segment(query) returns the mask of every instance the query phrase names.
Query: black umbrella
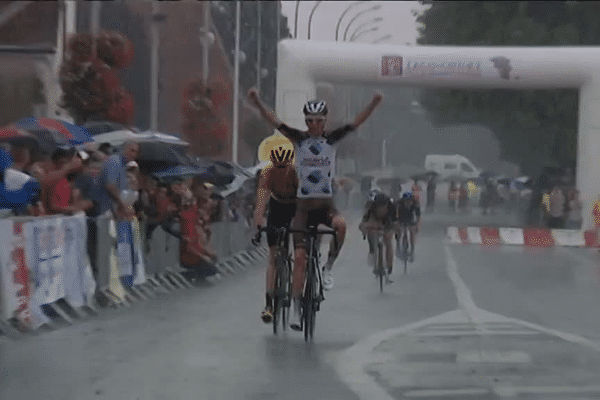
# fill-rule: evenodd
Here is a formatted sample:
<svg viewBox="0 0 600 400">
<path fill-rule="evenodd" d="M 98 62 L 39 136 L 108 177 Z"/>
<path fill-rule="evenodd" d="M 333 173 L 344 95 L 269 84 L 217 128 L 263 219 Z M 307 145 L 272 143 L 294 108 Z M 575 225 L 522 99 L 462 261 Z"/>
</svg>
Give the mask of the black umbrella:
<svg viewBox="0 0 600 400">
<path fill-rule="evenodd" d="M 84 126 L 92 136 L 93 136 L 110 132 L 124 130 L 129 130 L 128 128 L 118 123 L 113 122 L 109 121 L 90 121 L 92 122 L 85 123 Z"/>
</svg>

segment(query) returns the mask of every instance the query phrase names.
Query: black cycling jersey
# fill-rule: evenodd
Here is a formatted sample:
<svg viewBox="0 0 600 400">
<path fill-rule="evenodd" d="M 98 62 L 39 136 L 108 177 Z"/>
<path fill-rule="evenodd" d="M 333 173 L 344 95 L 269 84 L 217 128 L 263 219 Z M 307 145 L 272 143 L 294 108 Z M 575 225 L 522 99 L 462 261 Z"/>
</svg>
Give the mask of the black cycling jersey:
<svg viewBox="0 0 600 400">
<path fill-rule="evenodd" d="M 396 207 L 396 217 L 398 222 L 408 224 L 414 224 L 421 215 L 420 207 L 417 203 L 413 202 L 409 203 L 403 199 L 402 199 L 397 202 Z"/>
<path fill-rule="evenodd" d="M 383 224 L 385 228 L 390 228 L 395 220 L 396 212 L 394 204 L 391 199 L 386 205 L 388 211 L 381 217 L 376 215 L 375 210 L 377 207 L 373 201 L 367 202 L 366 209 L 362 219 L 363 222 L 366 222 L 370 220 L 379 222 Z"/>
</svg>

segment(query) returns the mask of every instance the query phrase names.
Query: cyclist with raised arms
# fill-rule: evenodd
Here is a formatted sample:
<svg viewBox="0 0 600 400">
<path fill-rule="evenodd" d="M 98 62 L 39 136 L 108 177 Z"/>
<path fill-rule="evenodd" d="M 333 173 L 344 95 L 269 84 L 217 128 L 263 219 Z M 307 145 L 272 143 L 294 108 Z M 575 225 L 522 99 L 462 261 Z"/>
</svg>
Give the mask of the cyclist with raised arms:
<svg viewBox="0 0 600 400">
<path fill-rule="evenodd" d="M 290 226 L 296 211 L 296 195 L 298 184 L 296 172 L 293 164 L 294 152 L 292 145 L 280 146 L 270 151 L 270 163 L 261 172 L 257 192 L 256 206 L 254 214 L 254 227 L 263 227 L 265 212 L 268 206 L 269 212 L 267 218 L 267 241 L 269 248 L 269 263 L 266 278 L 266 305 L 261 315 L 262 320 L 266 323 L 271 323 L 273 316 L 273 307 L 272 302 L 275 286 L 275 275 L 276 271 L 275 262 L 277 235 L 277 229 Z"/>
<path fill-rule="evenodd" d="M 410 231 L 410 248 L 409 253 L 410 261 L 414 262 L 414 251 L 415 237 L 418 232 L 421 220 L 421 213 L 419 204 L 411 192 L 405 192 L 397 202 L 396 210 L 397 226 L 397 240 L 398 238 L 397 248 L 400 248 L 401 239 L 403 234 L 408 234 Z"/>
<path fill-rule="evenodd" d="M 385 247 L 385 262 L 388 271 L 388 275 L 392 273 L 393 259 L 393 251 L 392 238 L 394 234 L 394 225 L 396 213 L 395 206 L 391 198 L 383 192 L 375 191 L 367 202 L 366 209 L 361 222 L 359 225 L 359 229 L 363 234 L 367 236 L 369 247 L 369 266 L 373 267 L 373 272 L 377 273 L 376 267 L 375 252 L 376 242 L 372 230 L 383 230 L 383 243 Z M 391 284 L 392 280 L 386 275 L 386 281 Z"/>
<path fill-rule="evenodd" d="M 299 182 L 297 208 L 292 226 L 293 230 L 304 230 L 310 225 L 324 224 L 336 231 L 337 240 L 332 240 L 327 262 L 323 269 L 323 288 L 330 291 L 333 287 L 332 266 L 342 247 L 345 238 L 346 226 L 345 221 L 333 204 L 332 181 L 334 177 L 336 144 L 348 134 L 358 128 L 371 114 L 383 98 L 381 93 L 376 93 L 368 107 L 356 116 L 354 122 L 328 132 L 324 131 L 328 109 L 325 101 L 309 101 L 304 105 L 303 110 L 308 131 L 301 131 L 285 124 L 263 105 L 255 89 L 251 89 L 248 94 L 249 98 L 257 107 L 263 117 L 293 143 L 296 157 L 295 163 Z M 305 236 L 301 234 L 294 234 L 295 256 L 293 282 L 294 314 L 289 327 L 295 330 L 301 330 L 300 300 L 302 295 L 307 261 Z"/>
</svg>

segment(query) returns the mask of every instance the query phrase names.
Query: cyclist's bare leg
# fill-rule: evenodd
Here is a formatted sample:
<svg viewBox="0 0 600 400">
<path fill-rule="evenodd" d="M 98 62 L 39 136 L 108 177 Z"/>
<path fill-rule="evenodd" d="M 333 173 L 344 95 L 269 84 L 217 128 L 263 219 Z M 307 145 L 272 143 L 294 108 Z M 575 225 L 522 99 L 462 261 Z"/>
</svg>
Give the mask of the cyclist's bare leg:
<svg viewBox="0 0 600 400">
<path fill-rule="evenodd" d="M 393 266 L 393 247 L 392 242 L 393 232 L 389 231 L 391 232 L 386 232 L 384 236 L 384 243 L 386 250 L 385 254 L 386 256 L 386 263 L 388 271 L 391 271 Z"/>
<path fill-rule="evenodd" d="M 269 247 L 269 263 L 266 275 L 266 290 L 267 294 L 271 296 L 274 294 L 276 270 L 275 259 L 277 252 L 277 246 Z"/>
<path fill-rule="evenodd" d="M 411 225 L 409 228 L 410 234 L 410 253 L 413 254 L 414 254 L 414 248 L 416 231 L 416 227 L 415 225 Z"/>
<path fill-rule="evenodd" d="M 292 296 L 294 299 L 298 299 L 302 297 L 303 287 L 304 289 L 305 272 L 307 261 L 307 251 L 305 245 L 297 244 L 295 248 L 293 274 L 292 292 Z"/>
<path fill-rule="evenodd" d="M 261 314 L 261 318 L 265 323 L 269 323 L 272 321 L 273 299 L 274 292 L 275 270 L 276 272 L 275 263 L 275 256 L 277 249 L 276 245 L 272 247 L 269 247 L 269 262 L 266 275 L 266 306 Z"/>
<path fill-rule="evenodd" d="M 330 270 L 342 247 L 345 240 L 346 230 L 346 224 L 343 216 L 339 215 L 334 216 L 332 220 L 331 228 L 336 231 L 336 237 L 331 240 L 328 258 L 326 265 Z"/>
</svg>

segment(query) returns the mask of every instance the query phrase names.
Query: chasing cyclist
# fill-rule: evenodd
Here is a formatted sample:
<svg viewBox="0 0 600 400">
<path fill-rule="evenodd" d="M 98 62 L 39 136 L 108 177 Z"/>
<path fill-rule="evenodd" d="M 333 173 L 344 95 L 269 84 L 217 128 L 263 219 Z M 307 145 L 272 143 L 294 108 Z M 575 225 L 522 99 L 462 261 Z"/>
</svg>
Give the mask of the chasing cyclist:
<svg viewBox="0 0 600 400">
<path fill-rule="evenodd" d="M 263 227 L 265 212 L 268 206 L 269 212 L 267 218 L 267 241 L 269 248 L 269 263 L 266 278 L 266 306 L 261 315 L 262 320 L 266 323 L 272 322 L 273 311 L 272 300 L 275 287 L 275 262 L 277 235 L 277 229 L 284 227 L 289 227 L 296 211 L 296 195 L 298 184 L 296 172 L 293 164 L 294 152 L 292 146 L 279 146 L 270 152 L 271 163 L 261 171 L 257 193 L 256 206 L 254 214 L 254 227 Z"/>
<path fill-rule="evenodd" d="M 409 256 L 410 262 L 414 262 L 414 249 L 415 237 L 419 230 L 421 219 L 421 215 L 420 206 L 415 197 L 409 192 L 405 192 L 397 202 L 396 207 L 396 229 L 397 249 L 400 249 L 400 245 L 403 234 L 408 234 L 410 231 L 410 245 Z"/>
<path fill-rule="evenodd" d="M 394 225 L 396 212 L 394 203 L 391 198 L 382 192 L 376 192 L 367 203 L 366 209 L 358 229 L 367 236 L 369 247 L 369 266 L 373 267 L 373 272 L 377 273 L 376 269 L 375 250 L 376 243 L 374 235 L 372 233 L 373 230 L 383 230 L 383 241 L 385 248 L 385 262 L 388 271 L 388 275 L 392 273 L 393 259 L 393 251 L 392 238 L 394 234 Z M 386 274 L 386 281 L 391 284 L 392 280 Z"/>
<path fill-rule="evenodd" d="M 291 227 L 295 230 L 304 230 L 310 225 L 323 224 L 335 230 L 337 238 L 332 240 L 327 261 L 323 269 L 323 289 L 328 290 L 333 288 L 332 266 L 342 247 L 345 238 L 346 226 L 345 221 L 333 205 L 332 182 L 335 171 L 335 155 L 337 142 L 356 129 L 369 117 L 383 98 L 381 93 L 376 93 L 367 108 L 357 115 L 353 123 L 328 132 L 324 131 L 328 109 L 325 101 L 308 101 L 304 106 L 303 111 L 308 131 L 300 131 L 283 123 L 269 110 L 263 105 L 255 89 L 250 89 L 248 96 L 266 120 L 292 142 L 294 146 L 299 185 L 297 195 L 297 210 Z M 300 300 L 302 295 L 307 261 L 305 240 L 303 234 L 294 234 L 295 255 L 293 285 L 294 315 L 289 326 L 295 330 L 301 330 Z"/>
</svg>

